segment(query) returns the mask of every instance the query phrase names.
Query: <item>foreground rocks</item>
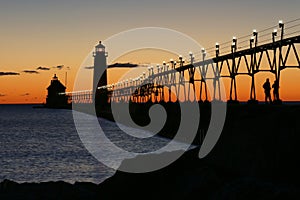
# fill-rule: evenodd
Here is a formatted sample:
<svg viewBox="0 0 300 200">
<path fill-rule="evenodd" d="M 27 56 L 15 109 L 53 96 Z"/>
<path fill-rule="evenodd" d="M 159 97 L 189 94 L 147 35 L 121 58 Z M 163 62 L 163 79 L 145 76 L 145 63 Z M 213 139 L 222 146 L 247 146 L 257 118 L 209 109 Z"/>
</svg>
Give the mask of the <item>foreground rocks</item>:
<svg viewBox="0 0 300 200">
<path fill-rule="evenodd" d="M 46 200 L 59 199 L 99 199 L 100 194 L 97 185 L 92 183 L 78 183 L 72 184 L 60 181 L 61 182 L 55 182 L 33 183 L 24 183 L 20 184 L 8 180 L 4 180 L 0 185 L 0 199 L 23 199 L 27 200 L 42 199 Z"/>
<path fill-rule="evenodd" d="M 281 181 L 275 177 L 272 179 L 255 177 L 247 174 L 242 175 L 234 172 L 209 165 L 207 159 L 201 160 L 197 159 L 199 149 L 194 149 L 186 153 L 177 161 L 165 168 L 154 172 L 139 174 L 134 174 L 122 172 L 118 172 L 112 177 L 108 179 L 99 185 L 90 183 L 79 183 L 71 184 L 63 182 L 29 183 L 20 184 L 6 180 L 0 184 L 0 199 L 75 199 L 172 199 L 190 199 L 194 198 L 205 199 L 283 199 L 300 199 L 300 189 L 298 184 Z"/>
<path fill-rule="evenodd" d="M 209 159 L 201 160 L 197 158 L 199 149 L 195 149 L 188 152 L 174 163 L 167 167 L 158 171 L 144 174 L 132 174 L 121 172 L 117 172 L 112 178 L 108 179 L 100 185 L 101 197 L 105 199 L 117 198 L 120 194 L 123 198 L 138 199 L 193 199 L 196 197 L 200 199 L 276 199 L 300 199 L 300 194 L 299 185 L 281 180 L 275 176 L 271 178 L 266 178 L 246 174 L 242 174 L 214 166 L 209 164 Z"/>
</svg>

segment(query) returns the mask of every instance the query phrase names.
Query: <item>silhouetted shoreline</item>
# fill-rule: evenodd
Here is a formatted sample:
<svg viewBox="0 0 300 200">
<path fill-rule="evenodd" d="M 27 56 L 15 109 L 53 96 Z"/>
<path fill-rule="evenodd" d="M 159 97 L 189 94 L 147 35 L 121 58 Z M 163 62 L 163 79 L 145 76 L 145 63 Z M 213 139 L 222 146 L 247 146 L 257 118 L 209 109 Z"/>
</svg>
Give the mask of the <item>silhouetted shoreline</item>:
<svg viewBox="0 0 300 200">
<path fill-rule="evenodd" d="M 62 182 L 30 183 L 19 184 L 5 180 L 0 185 L 0 199 L 30 199 L 34 197 L 38 199 L 111 199 L 119 197 L 134 199 L 153 199 L 168 198 L 183 199 L 197 197 L 205 199 L 294 199 L 300 197 L 300 174 L 299 169 L 300 158 L 298 154 L 300 150 L 300 130 L 299 121 L 300 105 L 254 105 L 240 104 L 227 106 L 227 115 L 224 129 L 218 142 L 210 154 L 204 159 L 198 159 L 199 148 L 188 151 L 179 159 L 167 167 L 157 171 L 143 174 L 134 174 L 117 171 L 115 175 L 100 184 L 86 183 L 79 183 L 71 184 Z M 101 117 L 109 117 L 109 112 L 103 112 Z M 140 113 L 132 118 L 145 114 Z M 123 164 L 131 161 L 126 159 Z M 144 119 L 138 117 L 141 123 Z M 208 125 L 205 120 L 202 125 Z"/>
</svg>

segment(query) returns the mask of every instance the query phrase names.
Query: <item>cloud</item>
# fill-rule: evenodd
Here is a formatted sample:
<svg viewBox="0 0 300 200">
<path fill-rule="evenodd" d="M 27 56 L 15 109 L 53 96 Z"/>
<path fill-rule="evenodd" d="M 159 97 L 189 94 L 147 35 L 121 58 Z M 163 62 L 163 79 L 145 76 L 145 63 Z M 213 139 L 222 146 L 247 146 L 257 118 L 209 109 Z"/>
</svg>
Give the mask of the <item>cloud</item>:
<svg viewBox="0 0 300 200">
<path fill-rule="evenodd" d="M 5 94 L 1 94 L 0 92 L 0 97 L 5 97 L 6 95 Z"/>
<path fill-rule="evenodd" d="M 60 65 L 53 67 L 54 68 L 60 70 L 64 68 L 64 65 Z"/>
<path fill-rule="evenodd" d="M 40 67 L 42 66 L 39 67 L 35 70 L 43 70 L 46 71 L 51 69 L 47 67 Z"/>
<path fill-rule="evenodd" d="M 141 65 L 129 63 L 115 63 L 110 65 L 109 64 L 108 68 L 133 68 L 138 67 Z M 84 67 L 86 69 L 91 70 L 89 69 L 94 69 L 94 66 L 88 66 Z"/>
<path fill-rule="evenodd" d="M 20 75 L 20 73 L 14 72 L 0 72 L 0 76 L 4 76 L 13 75 Z"/>
<path fill-rule="evenodd" d="M 71 70 L 71 67 L 67 66 L 66 68 L 64 65 L 60 65 L 52 67 L 54 69 L 63 70 L 61 69 Z"/>
<path fill-rule="evenodd" d="M 26 73 L 31 74 L 39 74 L 39 72 L 35 70 L 25 70 L 22 72 Z"/>
<path fill-rule="evenodd" d="M 109 65 L 108 68 L 134 68 L 139 66 L 140 65 L 129 63 L 114 63 L 116 64 Z"/>
<path fill-rule="evenodd" d="M 19 96 L 29 96 L 31 94 L 29 93 L 24 93 L 26 94 L 22 94 Z"/>
</svg>

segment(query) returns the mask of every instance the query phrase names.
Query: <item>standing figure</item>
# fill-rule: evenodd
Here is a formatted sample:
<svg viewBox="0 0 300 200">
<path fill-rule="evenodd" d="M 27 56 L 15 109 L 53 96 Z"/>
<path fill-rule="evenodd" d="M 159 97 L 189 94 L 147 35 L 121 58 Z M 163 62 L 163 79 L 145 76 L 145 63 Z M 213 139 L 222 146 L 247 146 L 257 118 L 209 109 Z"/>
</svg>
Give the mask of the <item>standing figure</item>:
<svg viewBox="0 0 300 200">
<path fill-rule="evenodd" d="M 273 90 L 274 101 L 276 101 L 277 100 L 278 102 L 279 98 L 279 85 L 278 80 L 275 80 L 272 86 Z"/>
<path fill-rule="evenodd" d="M 271 95 L 270 90 L 271 92 L 271 87 L 270 83 L 269 78 L 267 78 L 265 83 L 263 85 L 264 90 L 265 94 L 265 102 L 268 103 L 272 103 Z"/>
</svg>

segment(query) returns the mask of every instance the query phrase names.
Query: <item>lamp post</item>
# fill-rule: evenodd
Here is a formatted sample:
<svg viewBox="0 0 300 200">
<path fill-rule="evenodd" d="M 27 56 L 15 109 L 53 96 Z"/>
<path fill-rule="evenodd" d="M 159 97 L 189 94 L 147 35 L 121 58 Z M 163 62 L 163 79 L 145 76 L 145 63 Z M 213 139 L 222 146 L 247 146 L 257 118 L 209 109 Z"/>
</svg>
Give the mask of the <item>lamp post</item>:
<svg viewBox="0 0 300 200">
<path fill-rule="evenodd" d="M 151 71 L 151 76 L 155 75 L 154 74 L 154 67 L 152 66 L 150 67 Z"/>
<path fill-rule="evenodd" d="M 202 55 L 203 61 L 204 61 L 206 56 L 206 52 L 205 48 L 203 48 L 201 49 Z"/>
<path fill-rule="evenodd" d="M 232 42 L 231 49 L 232 53 L 235 53 L 236 47 L 236 43 L 234 42 Z"/>
<path fill-rule="evenodd" d="M 230 95 L 230 100 L 228 101 L 235 102 L 237 101 L 236 80 L 235 77 L 237 74 L 236 64 L 235 53 L 237 49 L 237 38 L 235 37 L 233 37 L 232 42 L 231 48 L 232 56 L 232 65 L 230 75 L 231 73 L 231 78 Z M 232 97 L 233 93 L 234 91 L 234 97 L 235 95 L 234 101 Z"/>
<path fill-rule="evenodd" d="M 257 47 L 258 41 L 258 33 L 256 29 L 254 29 L 253 32 L 253 36 L 255 39 L 255 47 Z"/>
<path fill-rule="evenodd" d="M 156 67 L 157 67 L 157 74 L 161 73 L 160 72 L 160 67 L 158 63 Z"/>
<path fill-rule="evenodd" d="M 279 27 L 281 30 L 281 40 L 283 40 L 284 36 L 284 24 L 282 20 L 279 20 Z"/>
<path fill-rule="evenodd" d="M 250 39 L 250 49 L 252 49 L 253 48 L 253 44 L 255 40 L 254 36 L 253 35 Z"/>
<path fill-rule="evenodd" d="M 170 62 L 172 66 L 172 70 L 173 69 L 175 68 L 174 61 L 173 59 L 170 59 Z"/>
<path fill-rule="evenodd" d="M 148 77 L 152 76 L 151 75 L 151 67 L 150 66 L 146 69 L 148 69 Z"/>
<path fill-rule="evenodd" d="M 234 36 L 232 40 L 231 50 L 233 54 L 234 52 L 235 54 L 237 47 L 237 38 Z"/>
<path fill-rule="evenodd" d="M 181 66 L 182 68 L 184 61 L 183 60 L 183 56 L 181 55 L 179 55 L 180 68 Z"/>
<path fill-rule="evenodd" d="M 143 72 L 143 78 L 145 81 L 146 77 L 146 72 Z"/>
<path fill-rule="evenodd" d="M 191 52 L 189 52 L 190 60 L 191 65 L 193 65 L 194 59 L 193 52 L 189 51 Z"/>
<path fill-rule="evenodd" d="M 164 60 L 163 62 L 164 70 L 166 73 L 169 69 L 169 64 L 167 64 Z"/>
<path fill-rule="evenodd" d="M 272 40 L 274 44 L 275 42 L 275 38 L 277 35 L 277 29 L 274 29 L 272 33 Z"/>
<path fill-rule="evenodd" d="M 216 43 L 216 47 L 215 45 L 216 49 L 216 57 L 218 57 L 220 53 L 220 47 L 219 43 Z"/>
</svg>

